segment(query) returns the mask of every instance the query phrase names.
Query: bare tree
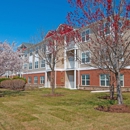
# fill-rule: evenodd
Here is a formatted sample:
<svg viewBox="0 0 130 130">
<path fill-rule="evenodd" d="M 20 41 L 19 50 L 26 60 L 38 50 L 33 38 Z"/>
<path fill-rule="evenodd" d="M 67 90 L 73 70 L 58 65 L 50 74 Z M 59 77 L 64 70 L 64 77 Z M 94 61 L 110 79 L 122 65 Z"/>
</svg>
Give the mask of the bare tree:
<svg viewBox="0 0 130 130">
<path fill-rule="evenodd" d="M 118 104 L 123 104 L 123 100 L 122 96 L 121 87 L 120 74 L 121 70 L 126 68 L 126 67 L 130 66 L 130 4 L 128 1 L 124 0 L 118 0 L 120 1 L 112 0 L 68 0 L 68 2 L 76 9 L 72 12 L 68 13 L 67 20 L 68 18 L 69 23 L 75 25 L 86 28 L 84 27 L 86 26 L 88 27 L 90 32 L 91 32 L 91 35 L 87 34 L 82 34 L 80 40 L 84 41 L 83 37 L 85 37 L 88 41 L 83 44 L 79 44 L 79 49 L 83 51 L 87 50 L 92 54 L 87 56 L 90 58 L 91 62 L 90 66 L 104 70 L 109 71 L 113 73 L 115 77 L 117 89 L 117 94 Z"/>
</svg>

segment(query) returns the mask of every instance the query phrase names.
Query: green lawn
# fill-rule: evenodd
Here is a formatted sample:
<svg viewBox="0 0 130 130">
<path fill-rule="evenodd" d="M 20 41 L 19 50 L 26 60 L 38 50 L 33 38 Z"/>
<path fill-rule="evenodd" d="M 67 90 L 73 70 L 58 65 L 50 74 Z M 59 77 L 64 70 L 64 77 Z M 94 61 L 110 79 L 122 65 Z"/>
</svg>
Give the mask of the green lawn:
<svg viewBox="0 0 130 130">
<path fill-rule="evenodd" d="M 65 96 L 57 97 L 46 97 L 42 96 L 52 91 L 49 89 L 38 89 L 34 90 L 20 92 L 8 91 L 0 90 L 3 91 L 4 97 L 0 97 L 0 130 L 130 130 L 130 114 L 126 113 L 125 114 L 117 113 L 113 113 L 101 112 L 93 109 L 99 105 L 104 105 L 108 106 L 108 105 L 116 103 L 116 102 L 97 98 L 98 96 L 106 94 L 104 93 L 99 93 L 93 94 L 88 91 L 72 90 L 60 89 L 56 89 L 56 93 L 60 93 L 64 95 Z M 124 93 L 123 95 L 125 98 L 124 103 L 130 105 L 130 93 Z"/>
</svg>

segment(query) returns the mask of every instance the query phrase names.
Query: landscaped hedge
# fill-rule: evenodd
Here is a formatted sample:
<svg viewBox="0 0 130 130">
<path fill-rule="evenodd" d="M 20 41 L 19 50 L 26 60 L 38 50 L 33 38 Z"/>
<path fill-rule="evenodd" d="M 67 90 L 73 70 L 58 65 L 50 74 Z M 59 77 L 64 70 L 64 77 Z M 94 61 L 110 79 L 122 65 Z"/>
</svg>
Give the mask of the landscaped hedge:
<svg viewBox="0 0 130 130">
<path fill-rule="evenodd" d="M 5 78 L 2 80 L 1 78 L 0 87 L 2 88 L 16 90 L 24 90 L 26 82 L 27 81 L 23 78 L 19 78 L 17 77 L 16 79 L 16 77 L 12 79 Z"/>
</svg>

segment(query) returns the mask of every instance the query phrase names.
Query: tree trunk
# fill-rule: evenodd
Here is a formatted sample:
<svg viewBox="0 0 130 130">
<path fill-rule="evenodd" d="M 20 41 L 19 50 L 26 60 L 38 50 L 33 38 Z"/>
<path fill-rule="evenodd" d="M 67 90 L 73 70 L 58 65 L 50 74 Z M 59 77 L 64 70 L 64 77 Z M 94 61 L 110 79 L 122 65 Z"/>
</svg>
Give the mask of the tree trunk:
<svg viewBox="0 0 130 130">
<path fill-rule="evenodd" d="M 116 81 L 117 85 L 116 83 L 117 87 L 117 97 L 118 105 L 124 104 L 123 103 L 122 93 L 121 90 L 120 77 L 120 72 L 119 71 L 115 74 L 116 78 Z"/>
<path fill-rule="evenodd" d="M 55 92 L 55 72 L 56 71 L 52 70 L 51 81 L 52 93 L 53 95 Z"/>
<path fill-rule="evenodd" d="M 110 85 L 110 99 L 114 99 L 114 85 L 112 85 L 114 84 Z"/>
</svg>

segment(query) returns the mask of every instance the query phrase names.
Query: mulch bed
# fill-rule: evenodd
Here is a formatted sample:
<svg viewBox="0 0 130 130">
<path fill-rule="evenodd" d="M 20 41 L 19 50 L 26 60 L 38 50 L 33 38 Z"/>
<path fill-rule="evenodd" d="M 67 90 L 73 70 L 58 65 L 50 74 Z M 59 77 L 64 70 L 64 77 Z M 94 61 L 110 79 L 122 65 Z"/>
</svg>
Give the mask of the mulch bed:
<svg viewBox="0 0 130 130">
<path fill-rule="evenodd" d="M 61 94 L 55 93 L 57 94 L 46 94 L 42 96 L 44 97 L 56 97 L 63 96 L 65 95 Z"/>
<path fill-rule="evenodd" d="M 101 111 L 107 112 L 120 113 L 130 113 L 130 107 L 126 105 L 122 104 L 124 105 L 113 105 L 109 107 L 100 106 L 94 109 Z"/>
<path fill-rule="evenodd" d="M 113 97 L 113 99 L 110 99 L 110 96 L 108 95 L 104 95 L 106 96 L 97 97 L 100 99 L 104 99 L 111 100 L 117 100 L 117 97 Z"/>
</svg>

